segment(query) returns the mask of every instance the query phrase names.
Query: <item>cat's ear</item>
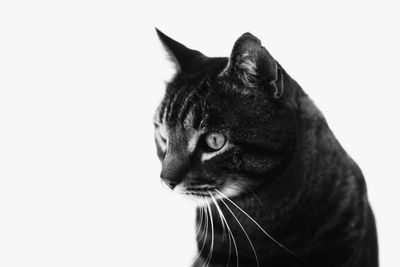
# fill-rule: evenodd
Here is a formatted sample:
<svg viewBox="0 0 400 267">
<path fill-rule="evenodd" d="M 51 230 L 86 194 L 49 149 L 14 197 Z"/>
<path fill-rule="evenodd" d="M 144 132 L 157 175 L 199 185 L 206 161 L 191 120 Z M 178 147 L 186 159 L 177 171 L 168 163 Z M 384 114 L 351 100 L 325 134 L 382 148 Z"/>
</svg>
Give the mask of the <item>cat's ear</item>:
<svg viewBox="0 0 400 267">
<path fill-rule="evenodd" d="M 178 42 L 169 37 L 158 29 L 155 28 L 159 38 L 169 55 L 172 61 L 174 62 L 178 72 L 188 70 L 193 64 L 196 60 L 205 56 L 201 53 L 199 51 L 190 49 Z"/>
<path fill-rule="evenodd" d="M 224 75 L 229 75 L 233 80 L 246 90 L 252 90 L 253 88 L 266 87 L 272 91 L 275 98 L 281 97 L 283 92 L 283 87 L 282 74 L 279 65 L 269 53 L 262 45 L 260 40 L 250 33 L 246 33 L 241 36 L 238 39 L 235 43 L 227 66 L 224 71 Z"/>
</svg>

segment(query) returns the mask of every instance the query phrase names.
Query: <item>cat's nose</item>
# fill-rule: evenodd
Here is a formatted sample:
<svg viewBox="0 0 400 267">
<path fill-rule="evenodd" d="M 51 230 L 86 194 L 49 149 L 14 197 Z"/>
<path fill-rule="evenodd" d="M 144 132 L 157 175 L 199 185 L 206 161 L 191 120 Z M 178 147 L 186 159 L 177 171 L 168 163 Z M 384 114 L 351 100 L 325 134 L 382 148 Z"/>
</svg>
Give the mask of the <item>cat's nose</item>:
<svg viewBox="0 0 400 267">
<path fill-rule="evenodd" d="M 162 179 L 165 184 L 172 190 L 176 187 L 178 183 L 176 182 L 163 179 Z"/>
<path fill-rule="evenodd" d="M 163 170 L 160 176 L 162 181 L 171 189 L 173 190 L 181 181 L 182 180 L 181 175 L 182 174 L 174 172 L 168 171 L 170 172 Z"/>
<path fill-rule="evenodd" d="M 187 164 L 185 160 L 181 157 L 167 155 L 162 165 L 162 170 L 160 176 L 163 181 L 166 185 L 172 189 L 174 189 L 182 180 L 187 168 Z"/>
</svg>

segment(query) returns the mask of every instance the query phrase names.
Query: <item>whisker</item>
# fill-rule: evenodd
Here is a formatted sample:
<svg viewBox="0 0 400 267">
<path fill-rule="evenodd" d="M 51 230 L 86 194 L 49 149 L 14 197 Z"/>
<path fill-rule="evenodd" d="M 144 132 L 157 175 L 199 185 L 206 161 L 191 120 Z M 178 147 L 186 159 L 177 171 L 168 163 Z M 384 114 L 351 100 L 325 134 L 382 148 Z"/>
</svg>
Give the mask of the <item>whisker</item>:
<svg viewBox="0 0 400 267">
<path fill-rule="evenodd" d="M 208 215 L 206 211 L 204 206 L 202 206 L 203 212 L 205 219 L 205 232 L 204 229 L 202 235 L 204 237 L 202 246 L 196 257 L 193 259 L 192 264 L 200 257 L 205 245 L 206 240 L 208 232 Z M 203 202 L 204 203 L 205 203 L 204 199 Z M 201 240 L 202 237 L 199 239 Z"/>
<path fill-rule="evenodd" d="M 260 205 L 264 207 L 264 204 L 256 193 L 255 191 L 250 188 L 246 188 L 245 191 L 248 191 L 249 194 L 250 192 L 259 203 Z M 225 187 L 233 189 L 237 190 L 236 189 L 238 188 L 228 184 L 224 184 L 224 188 Z"/>
<path fill-rule="evenodd" d="M 211 192 L 209 190 L 209 194 L 212 200 L 212 201 L 216 207 L 220 218 L 223 232 L 223 240 L 225 240 L 225 234 L 227 231 L 225 225 L 225 224 L 222 217 L 223 215 L 220 209 L 219 208 L 218 204 L 216 202 L 214 197 L 213 197 Z"/>
<path fill-rule="evenodd" d="M 304 260 L 299 256 L 286 247 L 269 234 L 248 214 L 234 202 L 221 192 L 219 190 L 215 189 L 216 191 L 217 192 L 226 199 L 237 208 L 242 212 L 266 235 L 275 243 L 283 249 L 288 253 L 295 257 L 304 262 Z"/>
<path fill-rule="evenodd" d="M 199 208 L 200 212 L 200 222 L 197 228 L 197 230 L 195 235 L 198 236 L 198 234 L 199 234 L 202 227 L 203 219 L 204 215 L 203 212 L 203 208 Z"/>
<path fill-rule="evenodd" d="M 163 188 L 168 190 L 169 192 L 170 188 L 164 183 L 166 182 L 163 182 L 160 178 L 159 181 L 161 185 Z"/>
<path fill-rule="evenodd" d="M 207 216 L 208 220 L 207 221 L 207 231 L 208 229 L 208 226 L 210 218 L 209 215 L 210 217 L 207 207 L 207 202 L 203 202 L 205 203 L 204 207 L 204 211 Z M 208 258 L 210 251 L 209 251 L 206 258 L 204 260 L 204 256 L 203 258 L 203 262 L 202 266 L 204 266 L 205 263 Z M 208 231 L 207 232 L 205 236 L 203 242 L 203 246 L 207 240 L 208 236 Z"/>
<path fill-rule="evenodd" d="M 191 190 L 195 190 L 193 191 L 200 190 L 207 190 L 215 188 L 215 186 L 213 185 L 205 185 L 199 184 L 201 185 L 196 185 L 188 186 L 186 189 L 190 191 Z"/>
<path fill-rule="evenodd" d="M 213 252 L 214 242 L 214 230 L 213 217 L 211 208 L 208 202 L 207 205 L 207 206 L 211 222 L 211 235 L 212 233 L 211 246 L 209 252 L 209 253 L 204 264 L 203 263 L 203 267 L 205 263 L 207 267 L 210 262 L 211 262 Z"/>
<path fill-rule="evenodd" d="M 264 204 L 261 200 L 256 193 L 255 191 L 250 188 L 248 188 L 248 189 L 259 203 L 263 208 L 264 206 Z"/>
<path fill-rule="evenodd" d="M 237 222 L 240 227 L 244 233 L 249 242 L 250 245 L 255 256 L 256 262 L 258 267 L 259 267 L 259 262 L 257 254 L 252 242 L 246 231 L 238 219 L 233 212 L 221 197 L 222 204 L 223 203 L 230 212 Z"/>
<path fill-rule="evenodd" d="M 228 231 L 229 245 L 229 252 L 227 264 L 226 266 L 228 266 L 230 262 L 231 252 L 231 248 L 232 238 L 233 238 L 234 245 L 235 247 L 236 253 L 237 259 L 236 257 L 237 267 L 238 265 L 238 252 L 235 240 L 234 239 L 233 234 L 230 229 L 228 224 L 222 211 L 219 206 L 219 205 L 216 200 L 211 194 L 212 201 L 213 201 L 220 215 L 224 225 L 226 225 Z M 224 229 L 226 230 L 225 227 Z"/>
</svg>

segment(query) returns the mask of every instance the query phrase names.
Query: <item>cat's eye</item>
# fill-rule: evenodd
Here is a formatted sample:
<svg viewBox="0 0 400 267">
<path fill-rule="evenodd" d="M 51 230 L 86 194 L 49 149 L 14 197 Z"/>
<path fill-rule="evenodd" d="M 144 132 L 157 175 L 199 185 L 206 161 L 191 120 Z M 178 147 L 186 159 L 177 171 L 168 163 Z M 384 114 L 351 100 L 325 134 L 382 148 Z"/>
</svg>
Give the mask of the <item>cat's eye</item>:
<svg viewBox="0 0 400 267">
<path fill-rule="evenodd" d="M 215 150 L 220 150 L 225 144 L 226 143 L 226 139 L 224 135 L 220 133 L 216 132 L 209 132 L 211 133 L 207 133 L 205 137 L 205 141 L 208 147 L 212 150 L 217 151 Z"/>
</svg>

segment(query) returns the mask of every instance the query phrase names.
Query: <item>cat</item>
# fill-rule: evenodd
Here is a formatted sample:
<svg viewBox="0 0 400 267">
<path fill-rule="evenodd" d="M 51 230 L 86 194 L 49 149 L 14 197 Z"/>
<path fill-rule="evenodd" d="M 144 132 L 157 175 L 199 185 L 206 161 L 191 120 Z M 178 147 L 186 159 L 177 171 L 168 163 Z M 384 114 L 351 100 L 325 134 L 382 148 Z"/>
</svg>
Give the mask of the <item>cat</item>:
<svg viewBox="0 0 400 267">
<path fill-rule="evenodd" d="M 176 74 L 167 85 L 164 97 L 156 112 L 154 121 L 157 153 L 162 165 L 161 180 L 172 190 L 197 200 L 199 204 L 196 213 L 198 255 L 191 266 L 316 266 L 331 267 L 335 266 L 378 267 L 378 253 L 377 236 L 374 216 L 368 201 L 366 186 L 362 172 L 337 141 L 322 114 L 298 84 L 285 71 L 263 46 L 258 38 L 249 33 L 241 35 L 234 44 L 230 57 L 208 57 L 196 50 L 190 49 L 156 29 L 158 36 L 176 68 Z"/>
</svg>

